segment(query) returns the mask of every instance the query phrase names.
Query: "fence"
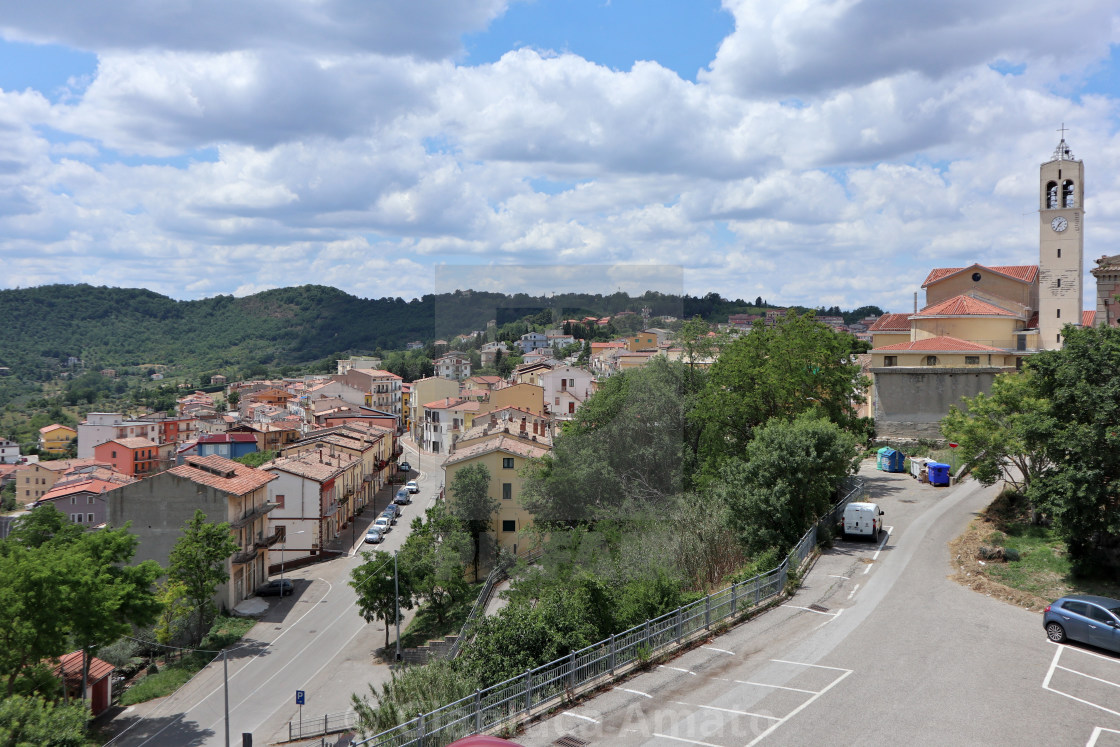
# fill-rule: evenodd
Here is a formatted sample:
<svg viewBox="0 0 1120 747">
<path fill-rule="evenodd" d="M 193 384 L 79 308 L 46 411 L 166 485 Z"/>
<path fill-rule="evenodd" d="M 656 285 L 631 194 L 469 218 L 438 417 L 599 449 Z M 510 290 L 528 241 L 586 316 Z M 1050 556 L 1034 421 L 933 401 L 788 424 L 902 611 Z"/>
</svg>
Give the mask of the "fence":
<svg viewBox="0 0 1120 747">
<path fill-rule="evenodd" d="M 355 711 L 351 710 L 342 713 L 328 714 L 295 721 L 289 721 L 289 729 L 288 742 L 292 741 L 339 732 L 355 728 L 359 722 Z"/>
<path fill-rule="evenodd" d="M 472 609 L 460 630 L 459 634 L 449 650 L 447 658 L 455 658 L 458 654 L 464 641 L 472 634 L 474 625 L 483 614 L 496 585 L 507 578 L 508 571 L 513 566 L 514 560 L 512 558 L 498 563 L 487 577 Z M 538 559 L 541 555 L 540 549 L 535 549 L 523 555 L 525 561 L 531 563 Z"/>
<path fill-rule="evenodd" d="M 790 568 L 796 573 L 816 546 L 820 528 L 832 528 L 849 502 L 864 489 L 860 478 L 851 478 L 846 482 L 844 495 L 802 538 L 777 568 L 709 595 L 702 599 L 549 663 L 510 679 L 376 735 L 353 743 L 370 747 L 437 747 L 469 735 L 483 732 L 528 716 L 534 711 L 549 707 L 589 687 L 601 685 L 623 670 L 678 647 L 700 631 L 749 611 L 779 596 L 787 584 Z"/>
</svg>

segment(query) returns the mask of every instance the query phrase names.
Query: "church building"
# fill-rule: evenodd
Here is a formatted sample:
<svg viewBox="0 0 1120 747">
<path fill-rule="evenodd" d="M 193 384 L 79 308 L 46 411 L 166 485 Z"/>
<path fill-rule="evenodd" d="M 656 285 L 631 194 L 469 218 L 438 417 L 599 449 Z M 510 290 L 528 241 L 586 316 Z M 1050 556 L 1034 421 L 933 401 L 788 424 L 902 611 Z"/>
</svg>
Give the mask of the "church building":
<svg viewBox="0 0 1120 747">
<path fill-rule="evenodd" d="M 1039 260 L 1037 265 L 988 266 L 980 265 L 932 269 L 923 283 L 925 305 L 911 314 L 884 314 L 869 330 L 872 336 L 871 369 L 874 382 L 871 398 L 878 435 L 885 438 L 941 438 L 939 422 L 963 398 L 989 391 L 997 374 L 1020 369 L 1024 358 L 1041 350 L 1061 348 L 1064 325 L 1093 325 L 1096 312 L 1083 310 L 1084 167 L 1081 161 L 1074 158 L 1063 136 L 1051 159 L 1040 167 L 1039 194 Z M 1110 272 L 1120 279 L 1120 255 Z M 1113 318 L 1120 311 L 1112 305 Z"/>
</svg>

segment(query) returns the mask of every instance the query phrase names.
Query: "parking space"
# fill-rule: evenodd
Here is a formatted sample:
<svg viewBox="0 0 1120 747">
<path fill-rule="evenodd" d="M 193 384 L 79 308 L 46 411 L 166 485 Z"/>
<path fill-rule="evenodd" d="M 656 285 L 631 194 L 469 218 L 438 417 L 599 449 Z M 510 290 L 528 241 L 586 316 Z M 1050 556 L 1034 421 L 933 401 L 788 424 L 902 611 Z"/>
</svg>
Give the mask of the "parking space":
<svg viewBox="0 0 1120 747">
<path fill-rule="evenodd" d="M 1056 648 L 1042 685 L 1043 689 L 1073 700 L 1120 718 L 1120 657 L 1112 656 L 1077 646 L 1065 644 L 1052 644 Z"/>
<path fill-rule="evenodd" d="M 1094 729 L 1085 747 L 1120 747 L 1120 730 L 1113 729 L 1097 726 Z"/>
</svg>

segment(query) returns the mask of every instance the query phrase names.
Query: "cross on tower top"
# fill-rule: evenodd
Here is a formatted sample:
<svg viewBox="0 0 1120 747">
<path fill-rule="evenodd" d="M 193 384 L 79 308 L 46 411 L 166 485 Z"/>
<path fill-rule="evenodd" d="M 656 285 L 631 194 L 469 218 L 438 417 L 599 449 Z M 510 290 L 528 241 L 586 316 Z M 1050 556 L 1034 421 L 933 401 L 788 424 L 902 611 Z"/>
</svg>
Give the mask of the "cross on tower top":
<svg viewBox="0 0 1120 747">
<path fill-rule="evenodd" d="M 1064 140 L 1064 133 L 1069 129 L 1064 127 L 1064 123 L 1063 121 L 1061 128 L 1058 130 L 1061 134 L 1061 139 Z"/>
</svg>

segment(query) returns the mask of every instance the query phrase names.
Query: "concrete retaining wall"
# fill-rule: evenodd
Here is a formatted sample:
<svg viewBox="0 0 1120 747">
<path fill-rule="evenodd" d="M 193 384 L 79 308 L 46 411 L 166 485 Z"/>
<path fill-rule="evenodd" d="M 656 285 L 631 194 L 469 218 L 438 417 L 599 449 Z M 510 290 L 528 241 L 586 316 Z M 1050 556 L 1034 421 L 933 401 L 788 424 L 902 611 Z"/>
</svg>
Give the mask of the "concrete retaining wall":
<svg viewBox="0 0 1120 747">
<path fill-rule="evenodd" d="M 989 392 L 996 376 L 1015 369 L 999 367 L 972 367 L 940 368 L 886 367 L 872 368 L 871 372 L 875 379 L 875 420 L 877 436 L 881 439 L 890 438 L 936 439 L 942 438 L 939 421 L 948 414 L 950 406 L 962 407 L 961 397 L 973 397 L 982 392 Z"/>
</svg>

